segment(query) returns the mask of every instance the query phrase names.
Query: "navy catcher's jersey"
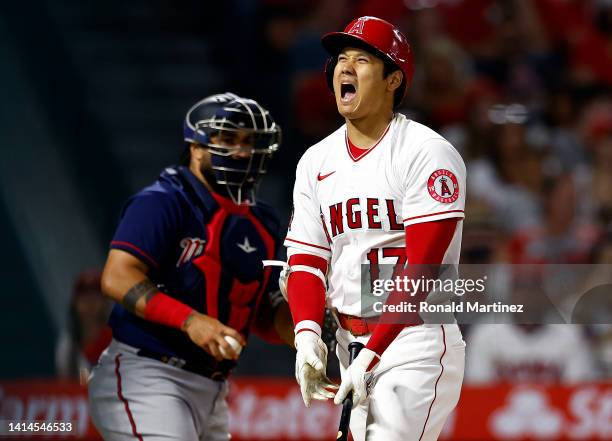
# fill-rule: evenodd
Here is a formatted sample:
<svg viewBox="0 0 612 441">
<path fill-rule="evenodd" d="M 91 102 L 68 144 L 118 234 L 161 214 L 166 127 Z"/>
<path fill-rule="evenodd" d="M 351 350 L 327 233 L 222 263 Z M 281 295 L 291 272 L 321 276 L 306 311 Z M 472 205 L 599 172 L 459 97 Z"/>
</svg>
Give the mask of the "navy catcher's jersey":
<svg viewBox="0 0 612 441">
<path fill-rule="evenodd" d="M 278 219 L 270 207 L 260 203 L 252 207 L 235 205 L 231 201 L 211 192 L 185 167 L 166 168 L 155 183 L 130 198 L 123 210 L 120 222 L 110 246 L 130 253 L 146 263 L 150 269 L 148 276 L 164 292 L 198 311 L 211 316 L 247 335 L 262 294 L 278 289 L 278 278 L 269 268 L 263 269 L 262 260 L 275 258 L 280 236 Z M 116 303 L 109 321 L 115 338 L 127 344 L 143 349 L 182 358 L 189 361 L 214 363 L 214 359 L 196 345 L 181 331 L 143 320 Z"/>
</svg>

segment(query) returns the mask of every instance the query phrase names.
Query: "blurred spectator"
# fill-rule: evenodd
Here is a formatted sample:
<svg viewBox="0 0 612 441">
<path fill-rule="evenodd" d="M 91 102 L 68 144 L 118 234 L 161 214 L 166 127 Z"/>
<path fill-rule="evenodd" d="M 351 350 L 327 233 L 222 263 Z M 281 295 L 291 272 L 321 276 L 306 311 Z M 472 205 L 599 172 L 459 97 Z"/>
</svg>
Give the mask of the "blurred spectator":
<svg viewBox="0 0 612 441">
<path fill-rule="evenodd" d="M 495 284 L 487 288 L 503 298 L 505 283 L 503 268 L 493 265 L 508 262 L 506 236 L 498 227 L 499 220 L 494 212 L 486 202 L 473 198 L 469 198 L 466 205 L 466 212 L 470 214 L 464 220 L 461 256 L 460 263 L 463 265 L 460 270 L 462 278 L 475 280 L 481 277 L 485 270 L 489 279 Z M 463 335 L 467 335 L 470 328 L 469 320 L 459 326 Z"/>
<path fill-rule="evenodd" d="M 445 35 L 441 20 L 439 8 L 434 8 L 431 4 L 423 6 L 423 2 L 417 2 L 421 4 L 415 5 L 413 1 L 412 4 L 408 3 L 410 12 L 406 17 L 407 23 L 403 30 L 412 46 L 417 57 L 416 63 L 420 64 L 419 56 L 422 48 L 430 41 Z M 418 68 L 414 75 L 420 75 Z"/>
<path fill-rule="evenodd" d="M 612 100 L 599 99 L 593 102 L 586 108 L 583 124 L 583 135 L 593 156 L 593 166 L 589 184 L 584 190 L 586 194 L 592 196 L 593 207 L 598 219 L 604 227 L 612 223 L 612 106 Z"/>
<path fill-rule="evenodd" d="M 541 383 L 566 383 L 591 380 L 596 374 L 587 342 L 578 326 L 568 325 L 518 325 L 506 324 L 486 325 L 474 325 L 468 335 L 465 378 L 467 382 L 473 384 L 487 384 L 503 382 L 512 383 L 522 382 Z"/>
<path fill-rule="evenodd" d="M 578 123 L 576 99 L 571 92 L 568 87 L 561 87 L 552 91 L 549 95 L 546 104 L 546 123 L 548 126 L 548 142 L 550 145 L 550 153 L 560 164 L 563 169 L 568 170 L 572 170 L 577 166 L 585 162 L 584 144 L 579 135 L 577 128 Z"/>
<path fill-rule="evenodd" d="M 464 122 L 467 116 L 467 89 L 466 60 L 462 50 L 446 38 L 437 38 L 428 42 L 423 51 L 422 70 L 424 77 L 422 88 L 414 93 L 420 93 L 419 99 L 425 118 L 435 127 L 440 128 Z"/>
<path fill-rule="evenodd" d="M 540 215 L 537 196 L 542 179 L 541 156 L 528 145 L 525 138 L 526 127 L 524 124 L 527 118 L 525 106 L 517 104 L 507 105 L 496 105 L 489 109 L 488 116 L 494 124 L 492 136 L 492 144 L 487 158 L 481 158 L 468 162 L 468 194 L 487 202 L 497 214 L 503 228 L 508 231 L 512 231 L 537 225 Z"/>
<path fill-rule="evenodd" d="M 523 265 L 507 267 L 511 272 L 508 282 L 509 291 L 505 302 L 523 306 L 523 311 L 515 314 L 501 314 L 493 316 L 494 321 L 489 320 L 491 316 L 480 315 L 480 323 L 472 326 L 467 336 L 467 348 L 466 381 L 479 384 L 506 382 L 511 383 L 525 382 L 538 383 L 565 383 L 592 380 L 597 374 L 587 338 L 582 327 L 571 325 L 549 323 L 565 323 L 555 304 L 555 297 L 547 293 L 546 285 L 549 283 L 551 275 L 547 268 L 539 265 Z M 483 324 L 488 323 L 504 323 L 502 324 Z"/>
<path fill-rule="evenodd" d="M 456 144 L 466 159 L 471 160 L 485 157 L 490 153 L 492 144 L 494 144 L 496 125 L 490 118 L 490 109 L 501 100 L 501 91 L 493 82 L 486 78 L 482 77 L 469 84 L 467 92 L 467 111 L 465 124 L 463 126 L 464 133 L 460 140 L 455 140 Z"/>
<path fill-rule="evenodd" d="M 575 303 L 573 310 L 572 322 L 588 324 L 594 352 L 600 368 L 608 377 L 612 376 L 612 295 L 612 238 L 612 230 L 610 230 L 595 247 L 593 251 L 592 261 L 593 265 L 589 266 L 589 271 L 581 295 L 576 299 L 572 299 Z"/>
<path fill-rule="evenodd" d="M 513 263 L 588 263 L 590 251 L 598 237 L 598 230 L 596 226 L 577 218 L 577 195 L 574 181 L 570 175 L 565 174 L 546 181 L 542 193 L 543 218 L 542 223 L 534 227 L 523 229 L 516 233 L 510 244 Z"/>
<path fill-rule="evenodd" d="M 56 371 L 61 378 L 86 379 L 91 366 L 95 365 L 100 355 L 111 341 L 111 331 L 107 324 L 108 315 L 110 311 L 111 303 L 102 293 L 100 288 L 101 272 L 96 269 L 89 269 L 80 273 L 75 282 L 69 311 L 67 327 L 60 336 L 56 346 Z"/>
<path fill-rule="evenodd" d="M 465 218 L 463 232 L 462 241 L 461 264 L 477 264 L 481 265 L 499 263 L 508 261 L 506 241 L 505 235 L 497 226 L 499 220 L 494 212 L 485 202 L 473 198 L 468 201 L 466 207 L 466 211 L 470 213 L 470 216 Z"/>
</svg>

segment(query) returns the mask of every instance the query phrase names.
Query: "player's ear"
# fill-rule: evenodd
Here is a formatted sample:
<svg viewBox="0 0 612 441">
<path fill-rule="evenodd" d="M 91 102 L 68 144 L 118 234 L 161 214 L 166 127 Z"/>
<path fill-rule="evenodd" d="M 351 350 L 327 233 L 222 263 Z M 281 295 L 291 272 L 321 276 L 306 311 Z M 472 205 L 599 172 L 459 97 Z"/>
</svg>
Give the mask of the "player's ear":
<svg viewBox="0 0 612 441">
<path fill-rule="evenodd" d="M 387 89 L 392 92 L 396 92 L 395 91 L 402 83 L 403 77 L 403 73 L 399 70 L 395 70 L 395 71 L 388 75 L 386 79 L 387 79 Z"/>
<path fill-rule="evenodd" d="M 204 154 L 205 153 L 205 149 L 203 149 L 201 145 L 195 143 L 191 143 L 190 146 L 190 150 L 191 158 L 194 158 L 200 160 Z"/>
</svg>

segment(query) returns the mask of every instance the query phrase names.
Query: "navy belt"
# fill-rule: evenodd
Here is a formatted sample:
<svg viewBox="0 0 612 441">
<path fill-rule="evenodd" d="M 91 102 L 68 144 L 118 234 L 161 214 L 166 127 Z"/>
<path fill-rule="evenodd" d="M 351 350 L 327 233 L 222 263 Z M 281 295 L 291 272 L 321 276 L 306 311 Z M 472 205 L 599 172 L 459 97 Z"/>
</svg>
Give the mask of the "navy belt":
<svg viewBox="0 0 612 441">
<path fill-rule="evenodd" d="M 210 379 L 216 381 L 226 381 L 230 371 L 233 366 L 217 366 L 213 367 L 187 361 L 180 358 L 143 349 L 139 349 L 137 353 L 138 356 L 144 357 L 160 361 L 161 362 Z M 216 361 L 215 364 L 219 364 Z"/>
</svg>

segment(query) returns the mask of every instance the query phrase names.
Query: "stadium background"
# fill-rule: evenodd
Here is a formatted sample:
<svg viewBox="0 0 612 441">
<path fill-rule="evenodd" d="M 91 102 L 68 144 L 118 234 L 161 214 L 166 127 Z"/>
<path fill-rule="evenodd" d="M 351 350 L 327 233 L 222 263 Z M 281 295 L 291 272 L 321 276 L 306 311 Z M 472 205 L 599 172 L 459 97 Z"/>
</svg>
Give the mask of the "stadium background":
<svg viewBox="0 0 612 441">
<path fill-rule="evenodd" d="M 443 133 L 458 147 L 468 166 L 468 192 L 462 261 L 469 263 L 612 263 L 612 2 L 605 0 L 235 0 L 223 2 L 146 0 L 91 2 L 68 0 L 35 0 L 28 2 L 2 2 L 0 8 L 0 79 L 2 86 L 0 129 L 0 204 L 2 307 L 0 326 L 0 418 L 33 415 L 39 419 L 60 417 L 55 405 L 68 396 L 79 406 L 78 374 L 68 368 L 80 351 L 66 349 L 78 328 L 74 319 L 78 314 L 94 319 L 104 305 L 87 293 L 102 262 L 122 205 L 128 196 L 155 178 L 163 167 L 176 162 L 182 147 L 182 122 L 185 111 L 195 100 L 213 93 L 230 91 L 259 100 L 283 127 L 284 141 L 261 188 L 262 197 L 277 207 L 285 222 L 288 216 L 295 165 L 305 149 L 341 124 L 322 75 L 325 54 L 318 41 L 323 32 L 340 29 L 358 15 L 376 15 L 397 24 L 411 40 L 416 55 L 416 76 L 403 112 Z M 539 375 L 481 381 L 476 376 L 467 382 L 464 397 L 444 439 L 507 439 L 533 436 L 545 439 L 612 439 L 612 339 L 609 327 L 580 327 L 575 348 L 567 344 L 568 363 L 579 349 L 593 367 L 579 378 Z M 252 340 L 236 373 L 236 405 L 232 410 L 234 431 L 240 439 L 328 439 L 338 418 L 326 405 L 307 412 L 300 405 L 292 382 L 293 356 L 292 351 Z M 527 411 L 504 423 L 496 413 L 514 403 Z M 520 422 L 535 412 L 534 425 Z M 468 346 L 475 329 L 465 329 Z M 245 400 L 260 404 L 257 414 Z"/>
</svg>

